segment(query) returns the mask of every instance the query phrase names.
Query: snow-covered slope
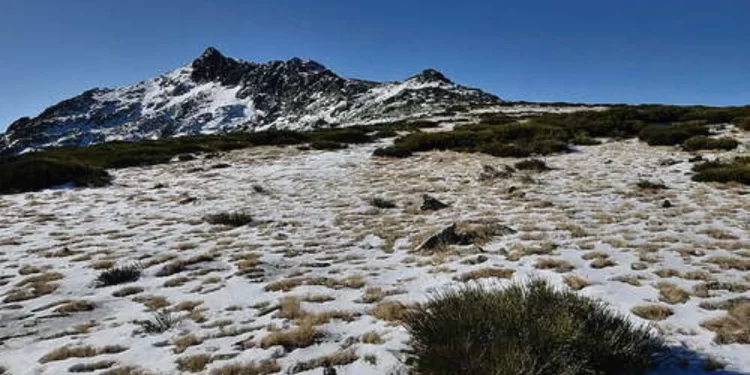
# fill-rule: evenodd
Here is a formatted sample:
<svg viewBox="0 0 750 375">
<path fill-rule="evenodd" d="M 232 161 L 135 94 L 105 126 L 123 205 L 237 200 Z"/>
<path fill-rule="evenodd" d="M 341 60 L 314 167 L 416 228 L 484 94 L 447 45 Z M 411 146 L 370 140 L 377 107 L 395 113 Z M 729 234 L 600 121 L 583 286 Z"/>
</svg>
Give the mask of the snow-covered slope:
<svg viewBox="0 0 750 375">
<path fill-rule="evenodd" d="M 17 152 L 53 146 L 83 146 L 107 141 L 150 139 L 179 135 L 258 130 L 273 127 L 297 129 L 399 119 L 439 113 L 458 106 L 465 107 L 486 106 L 502 102 L 498 97 L 478 90 L 457 85 L 435 70 L 427 70 L 404 81 L 382 83 L 342 78 L 317 62 L 295 58 L 287 61 L 274 61 L 261 64 L 224 57 L 217 49 L 209 48 L 196 61 L 166 74 L 130 86 L 114 89 L 94 89 L 50 107 L 34 118 L 22 118 L 13 123 L 0 141 L 0 151 Z"/>
</svg>

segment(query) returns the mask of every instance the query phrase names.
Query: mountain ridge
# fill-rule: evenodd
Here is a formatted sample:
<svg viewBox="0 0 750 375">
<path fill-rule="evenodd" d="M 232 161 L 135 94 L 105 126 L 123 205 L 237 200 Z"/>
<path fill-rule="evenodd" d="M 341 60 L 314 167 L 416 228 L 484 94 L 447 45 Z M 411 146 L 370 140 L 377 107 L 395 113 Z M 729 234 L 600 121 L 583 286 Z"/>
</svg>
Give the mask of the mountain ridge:
<svg viewBox="0 0 750 375">
<path fill-rule="evenodd" d="M 501 98 L 478 89 L 456 84 L 436 69 L 426 69 L 402 81 L 379 82 L 342 77 L 317 61 L 296 58 L 258 63 L 227 57 L 214 47 L 209 47 L 199 57 L 177 69 L 131 85 L 114 88 L 94 88 L 50 106 L 35 117 L 23 117 L 10 124 L 0 143 L 0 152 L 16 153 L 61 146 L 85 146 L 111 141 L 132 141 L 195 134 L 208 134 L 262 130 L 272 128 L 303 130 L 321 127 L 343 126 L 418 117 L 443 112 L 456 107 L 463 108 L 501 104 Z"/>
</svg>

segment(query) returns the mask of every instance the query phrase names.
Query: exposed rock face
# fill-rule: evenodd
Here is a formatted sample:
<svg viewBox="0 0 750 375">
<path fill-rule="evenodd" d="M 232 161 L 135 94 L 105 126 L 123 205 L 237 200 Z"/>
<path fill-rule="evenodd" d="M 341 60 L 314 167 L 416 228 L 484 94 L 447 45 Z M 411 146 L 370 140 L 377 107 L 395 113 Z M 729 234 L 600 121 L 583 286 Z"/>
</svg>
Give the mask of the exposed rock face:
<svg viewBox="0 0 750 375">
<path fill-rule="evenodd" d="M 343 78 L 317 62 L 296 58 L 286 61 L 256 63 L 228 58 L 214 48 L 208 48 L 202 55 L 191 63 L 166 74 L 130 86 L 113 89 L 93 89 L 50 107 L 34 118 L 24 117 L 11 124 L 6 134 L 0 137 L 0 152 L 13 153 L 55 146 L 84 146 L 108 141 L 150 139 L 182 135 L 261 130 L 271 127 L 294 129 L 306 129 L 324 126 L 341 126 L 406 118 L 441 112 L 457 106 L 481 106 L 501 103 L 497 96 L 455 84 L 438 71 L 429 69 L 404 81 L 383 83 Z"/>
</svg>

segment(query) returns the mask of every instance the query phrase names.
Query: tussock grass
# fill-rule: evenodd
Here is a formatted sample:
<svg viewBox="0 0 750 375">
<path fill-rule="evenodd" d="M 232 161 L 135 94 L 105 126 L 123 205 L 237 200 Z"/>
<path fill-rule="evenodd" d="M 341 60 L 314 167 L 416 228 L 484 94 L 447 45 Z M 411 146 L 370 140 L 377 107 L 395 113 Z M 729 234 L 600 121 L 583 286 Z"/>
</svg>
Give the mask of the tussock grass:
<svg viewBox="0 0 750 375">
<path fill-rule="evenodd" d="M 384 341 L 379 333 L 374 331 L 371 331 L 364 334 L 360 337 L 360 342 L 367 344 L 382 344 Z"/>
<path fill-rule="evenodd" d="M 322 337 L 322 333 L 315 328 L 311 323 L 306 323 L 285 331 L 272 332 L 260 340 L 260 346 L 264 349 L 275 346 L 281 346 L 287 351 L 294 349 L 307 347 L 315 343 L 318 339 Z"/>
<path fill-rule="evenodd" d="M 412 359 L 415 372 L 435 375 L 480 374 L 643 374 L 666 349 L 661 340 L 652 336 L 647 328 L 634 325 L 628 319 L 609 310 L 601 303 L 578 295 L 573 292 L 556 290 L 544 281 L 536 280 L 526 285 L 517 284 L 500 290 L 492 290 L 475 286 L 441 292 L 433 297 L 431 301 L 407 314 L 405 324 L 412 337 Z"/>
<path fill-rule="evenodd" d="M 750 271 L 750 259 L 746 259 L 735 257 L 718 257 L 712 257 L 705 260 L 706 263 L 716 264 L 723 269 L 732 269 L 742 271 Z"/>
<path fill-rule="evenodd" d="M 72 366 L 68 368 L 68 371 L 76 373 L 81 372 L 93 372 L 95 371 L 109 368 L 113 366 L 118 362 L 110 360 L 102 360 L 102 361 L 86 363 L 79 363 Z"/>
<path fill-rule="evenodd" d="M 220 213 L 207 215 L 203 219 L 210 224 L 215 225 L 223 225 L 233 227 L 239 227 L 251 224 L 254 221 L 253 216 L 248 213 L 242 212 L 224 212 Z"/>
<path fill-rule="evenodd" d="M 750 344 L 750 302 L 745 302 L 736 304 L 729 309 L 728 313 L 725 317 L 709 320 L 700 324 L 704 327 L 716 333 L 715 341 L 719 344 L 729 344 L 733 343 L 744 344 Z"/>
<path fill-rule="evenodd" d="M 115 285 L 137 281 L 141 275 L 141 266 L 137 264 L 130 265 L 107 269 L 99 274 L 96 279 L 96 284 L 101 287 Z"/>
<path fill-rule="evenodd" d="M 298 362 L 289 368 L 288 373 L 293 374 L 311 370 L 322 367 L 326 367 L 343 366 L 357 361 L 359 358 L 353 350 L 344 350 L 336 353 L 316 358 L 308 361 Z"/>
<path fill-rule="evenodd" d="M 674 313 L 670 307 L 662 305 L 644 305 L 634 307 L 631 311 L 633 314 L 641 318 L 654 321 L 660 321 L 665 319 L 673 315 Z"/>
<path fill-rule="evenodd" d="M 175 327 L 179 321 L 169 310 L 160 310 L 159 312 L 154 312 L 151 319 L 142 321 L 136 321 L 135 323 L 141 327 L 143 331 L 150 334 L 163 333 Z"/>
<path fill-rule="evenodd" d="M 687 302 L 690 298 L 690 293 L 678 287 L 674 284 L 666 282 L 661 282 L 655 285 L 659 292 L 659 300 L 671 304 L 679 304 Z"/>
<path fill-rule="evenodd" d="M 207 365 L 213 361 L 213 357 L 208 354 L 198 354 L 194 355 L 190 355 L 181 357 L 176 360 L 178 370 L 181 371 L 194 373 L 203 371 Z"/>
<path fill-rule="evenodd" d="M 552 269 L 560 273 L 569 272 L 575 268 L 571 263 L 562 259 L 544 258 L 540 258 L 534 265 L 535 268 L 540 269 Z"/>
<path fill-rule="evenodd" d="M 62 314 L 70 314 L 78 312 L 92 311 L 96 308 L 96 304 L 90 301 L 82 300 L 75 300 L 77 301 L 72 301 L 65 304 L 55 309 L 55 312 Z"/>
<path fill-rule="evenodd" d="M 189 267 L 200 263 L 209 262 L 215 260 L 216 256 L 212 254 L 203 254 L 187 259 L 181 259 L 175 260 L 164 265 L 156 274 L 157 277 L 162 277 L 169 276 L 185 271 Z"/>
<path fill-rule="evenodd" d="M 110 345 L 98 348 L 91 346 L 67 346 L 61 347 L 50 352 L 41 358 L 39 362 L 44 363 L 63 360 L 71 358 L 77 358 L 92 357 L 104 354 L 114 354 L 129 350 L 125 347 L 116 345 Z"/>
<path fill-rule="evenodd" d="M 112 293 L 113 297 L 124 297 L 140 293 L 144 291 L 144 288 L 137 286 L 127 286 L 129 287 L 124 287 Z"/>
<path fill-rule="evenodd" d="M 369 314 L 378 319 L 383 320 L 389 322 L 399 322 L 403 320 L 407 312 L 412 306 L 407 305 L 399 302 L 391 301 L 388 301 L 377 304 L 376 306 L 369 310 Z"/>
<path fill-rule="evenodd" d="M 275 360 L 266 360 L 258 362 L 235 363 L 212 369 L 209 375 L 267 375 L 279 372 L 281 368 Z"/>
<path fill-rule="evenodd" d="M 507 279 L 511 277 L 515 272 L 515 270 L 503 268 L 482 268 L 480 269 L 476 269 L 455 277 L 455 279 L 459 281 L 466 282 L 473 280 L 483 279 L 490 278 L 498 278 Z"/>
<path fill-rule="evenodd" d="M 203 338 L 191 333 L 177 337 L 172 342 L 173 347 L 172 351 L 177 354 L 184 352 L 188 347 L 199 345 L 203 342 Z"/>
<path fill-rule="evenodd" d="M 573 290 L 577 291 L 583 289 L 591 284 L 589 281 L 577 275 L 566 275 L 564 278 L 565 283 Z"/>
</svg>

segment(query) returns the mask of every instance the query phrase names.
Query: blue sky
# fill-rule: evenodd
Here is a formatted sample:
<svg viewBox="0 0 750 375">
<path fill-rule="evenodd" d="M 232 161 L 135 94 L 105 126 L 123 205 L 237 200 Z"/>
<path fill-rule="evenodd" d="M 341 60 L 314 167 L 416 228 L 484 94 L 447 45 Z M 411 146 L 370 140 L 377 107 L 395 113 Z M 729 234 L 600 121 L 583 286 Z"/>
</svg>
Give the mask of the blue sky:
<svg viewBox="0 0 750 375">
<path fill-rule="evenodd" d="M 441 70 L 454 81 L 487 90 L 507 99 L 541 101 L 658 103 L 727 105 L 750 104 L 750 0 L 665 0 L 431 1 L 389 0 L 367 1 L 327 0 L 208 1 L 190 0 L 1 0 L 0 23 L 0 131 L 18 117 L 35 115 L 48 106 L 92 87 L 109 87 L 133 83 L 188 63 L 211 44 L 230 56 L 259 62 L 297 56 L 317 60 L 343 76 L 377 80 L 400 80 L 429 67 Z"/>
</svg>

